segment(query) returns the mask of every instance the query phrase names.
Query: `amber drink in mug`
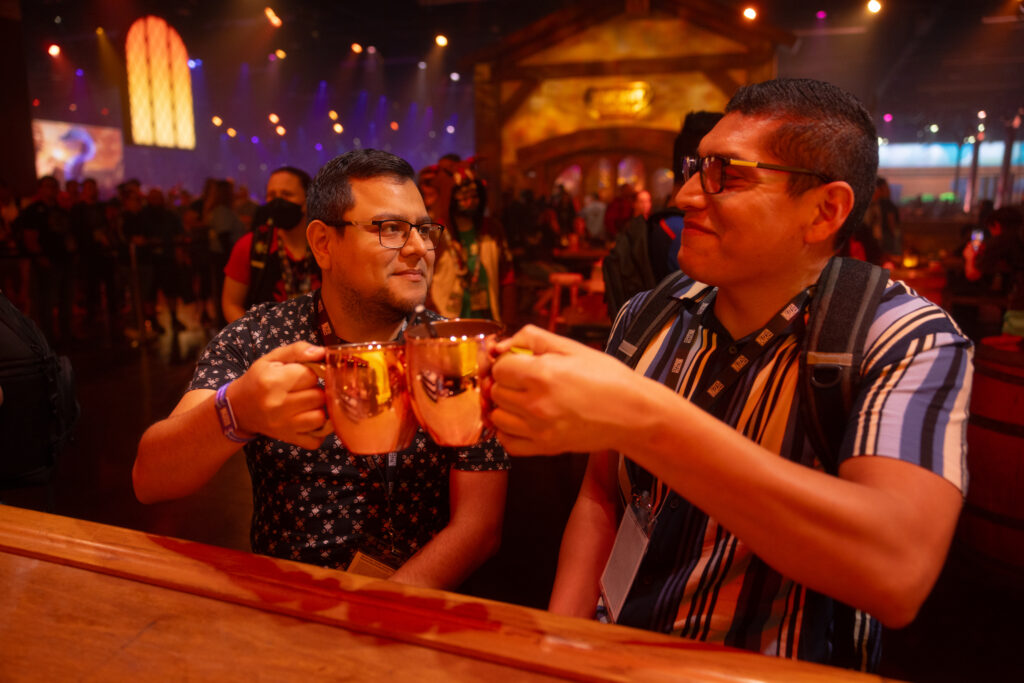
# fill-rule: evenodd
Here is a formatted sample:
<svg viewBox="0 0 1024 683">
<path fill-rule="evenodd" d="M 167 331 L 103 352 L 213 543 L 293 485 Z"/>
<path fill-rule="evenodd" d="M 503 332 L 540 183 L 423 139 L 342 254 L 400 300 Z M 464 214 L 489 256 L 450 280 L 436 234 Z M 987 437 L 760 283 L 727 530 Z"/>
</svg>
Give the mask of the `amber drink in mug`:
<svg viewBox="0 0 1024 683">
<path fill-rule="evenodd" d="M 488 402 L 482 384 L 489 376 L 492 360 L 491 349 L 504 329 L 501 324 L 491 320 L 455 319 L 415 324 L 405 331 L 407 369 L 412 405 L 421 425 L 438 444 L 448 446 L 469 446 L 494 436 L 487 420 Z"/>
<path fill-rule="evenodd" d="M 324 368 L 327 410 L 335 432 L 347 450 L 356 454 L 367 455 L 388 453 L 409 447 L 418 428 L 415 417 L 410 405 L 405 364 L 405 346 L 399 342 L 374 342 L 331 346 L 326 349 Z"/>
</svg>

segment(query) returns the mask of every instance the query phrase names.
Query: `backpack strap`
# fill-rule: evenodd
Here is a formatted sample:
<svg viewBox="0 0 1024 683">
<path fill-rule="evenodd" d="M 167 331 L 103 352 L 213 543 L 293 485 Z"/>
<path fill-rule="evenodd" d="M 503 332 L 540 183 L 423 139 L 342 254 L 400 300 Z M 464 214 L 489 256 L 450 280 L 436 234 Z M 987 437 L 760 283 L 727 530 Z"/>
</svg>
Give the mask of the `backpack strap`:
<svg viewBox="0 0 1024 683">
<path fill-rule="evenodd" d="M 838 454 L 850 411 L 859 386 L 864 344 L 876 310 L 889 278 L 889 270 L 855 259 L 836 257 L 829 261 L 816 284 L 809 311 L 809 318 L 800 355 L 800 386 L 805 425 L 812 443 L 827 471 L 835 475 L 838 470 Z"/>
<path fill-rule="evenodd" d="M 652 290 L 631 322 L 617 348 L 609 349 L 609 353 L 632 368 L 636 367 L 646 346 L 668 320 L 677 315 L 684 298 L 696 295 L 709 287 L 705 284 L 690 279 L 679 270 L 668 275 Z M 682 280 L 689 280 L 689 288 L 680 293 L 672 294 L 673 291 Z"/>
<path fill-rule="evenodd" d="M 273 235 L 273 228 L 265 223 L 253 230 L 253 236 L 250 248 L 250 280 L 247 294 L 246 309 L 256 302 L 255 296 L 262 284 L 267 270 L 266 266 L 270 255 L 270 246 Z"/>
</svg>

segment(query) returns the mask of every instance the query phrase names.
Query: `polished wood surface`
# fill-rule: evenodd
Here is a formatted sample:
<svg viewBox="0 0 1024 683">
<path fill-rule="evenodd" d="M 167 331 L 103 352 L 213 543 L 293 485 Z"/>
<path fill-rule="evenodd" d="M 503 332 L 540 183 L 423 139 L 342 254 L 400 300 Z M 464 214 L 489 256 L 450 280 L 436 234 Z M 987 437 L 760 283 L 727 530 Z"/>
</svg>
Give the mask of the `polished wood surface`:
<svg viewBox="0 0 1024 683">
<path fill-rule="evenodd" d="M 880 681 L 878 677 L 731 650 L 629 628 L 555 616 L 542 611 L 438 591 L 412 588 L 377 579 L 12 507 L 0 506 L 0 580 L 7 590 L 0 604 L 0 680 L 28 681 L 157 679 L 210 680 L 446 680 L 677 680 Z"/>
</svg>

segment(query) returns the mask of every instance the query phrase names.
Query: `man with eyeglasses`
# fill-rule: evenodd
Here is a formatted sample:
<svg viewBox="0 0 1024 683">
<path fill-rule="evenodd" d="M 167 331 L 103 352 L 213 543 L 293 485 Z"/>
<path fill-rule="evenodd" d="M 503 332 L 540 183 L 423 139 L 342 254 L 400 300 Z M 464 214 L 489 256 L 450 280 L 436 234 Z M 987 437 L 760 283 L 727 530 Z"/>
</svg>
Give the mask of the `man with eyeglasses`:
<svg viewBox="0 0 1024 683">
<path fill-rule="evenodd" d="M 145 503 L 187 496 L 205 484 L 242 444 L 253 483 L 254 509 L 250 539 L 254 552 L 364 573 L 371 566 L 373 572 L 407 584 L 453 589 L 496 550 L 500 542 L 509 460 L 496 441 L 466 448 L 439 447 L 420 429 L 408 450 L 377 456 L 358 456 L 348 452 L 334 434 L 325 434 L 324 394 L 313 371 L 300 363 L 324 359 L 324 345 L 398 339 L 427 294 L 434 265 L 434 250 L 444 227 L 430 220 L 407 161 L 378 150 L 355 150 L 335 158 L 320 170 L 309 191 L 307 239 L 323 275 L 323 288 L 285 302 L 258 304 L 214 338 L 201 357 L 190 388 L 169 417 L 148 428 L 141 441 L 132 477 L 137 497 Z"/>
<path fill-rule="evenodd" d="M 588 469 L 564 535 L 550 610 L 592 617 L 599 602 L 615 622 L 784 657 L 864 668 L 878 663 L 878 622 L 898 628 L 911 622 L 943 568 L 962 502 L 967 405 L 971 383 L 971 345 L 945 313 L 899 282 L 888 281 L 867 335 L 858 393 L 843 429 L 837 475 L 829 474 L 808 439 L 797 385 L 806 313 L 820 274 L 861 217 L 873 193 L 878 156 L 875 127 L 858 100 L 826 82 L 782 78 L 741 88 L 686 165 L 675 203 L 686 214 L 679 262 L 686 276 L 668 293 L 673 312 L 641 351 L 635 372 L 607 355 L 536 328 L 527 328 L 498 346 L 533 350 L 500 357 L 493 369 L 493 419 L 499 438 L 513 456 L 589 450 Z M 625 331 L 652 294 L 633 297 L 620 312 L 607 347 L 619 350 Z M 863 612 L 844 611 L 834 600 Z"/>
</svg>

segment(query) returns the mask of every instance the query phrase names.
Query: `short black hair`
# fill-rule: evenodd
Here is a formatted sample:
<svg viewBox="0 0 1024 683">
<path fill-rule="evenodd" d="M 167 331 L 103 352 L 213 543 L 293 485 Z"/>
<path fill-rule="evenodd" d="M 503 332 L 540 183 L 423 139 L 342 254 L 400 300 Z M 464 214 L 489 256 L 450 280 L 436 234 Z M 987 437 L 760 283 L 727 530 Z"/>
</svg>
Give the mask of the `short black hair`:
<svg viewBox="0 0 1024 683">
<path fill-rule="evenodd" d="M 673 171 L 677 182 L 681 184 L 683 176 L 682 159 L 687 156 L 696 156 L 698 147 L 701 140 L 718 122 L 725 115 L 720 112 L 698 111 L 691 111 L 686 115 L 680 132 L 675 139 L 673 149 Z"/>
<path fill-rule="evenodd" d="M 292 175 L 299 180 L 304 192 L 308 194 L 312 179 L 308 173 L 296 167 L 288 165 L 284 165 L 275 169 L 268 177 L 268 178 L 278 173 L 287 173 Z"/>
<path fill-rule="evenodd" d="M 782 120 L 781 124 L 766 143 L 772 153 L 787 164 L 813 170 L 828 178 L 847 182 L 853 189 L 855 200 L 852 210 L 837 234 L 835 246 L 841 246 L 861 221 L 875 189 L 878 163 L 878 145 L 876 129 L 870 114 L 856 97 L 836 86 L 819 80 L 782 78 L 741 87 L 726 106 L 726 112 Z M 821 180 L 813 175 L 791 174 L 789 181 L 790 195 L 798 195 L 819 184 Z"/>
<path fill-rule="evenodd" d="M 307 214 L 310 221 L 318 220 L 338 228 L 344 221 L 344 216 L 354 205 L 350 182 L 351 178 L 360 180 L 381 177 L 391 177 L 398 183 L 407 180 L 415 182 L 415 171 L 407 161 L 391 153 L 373 149 L 360 149 L 350 151 L 334 158 L 322 167 L 313 180 L 307 196 Z"/>
</svg>

